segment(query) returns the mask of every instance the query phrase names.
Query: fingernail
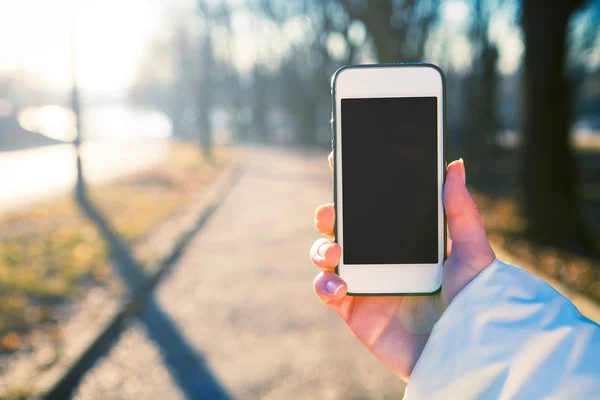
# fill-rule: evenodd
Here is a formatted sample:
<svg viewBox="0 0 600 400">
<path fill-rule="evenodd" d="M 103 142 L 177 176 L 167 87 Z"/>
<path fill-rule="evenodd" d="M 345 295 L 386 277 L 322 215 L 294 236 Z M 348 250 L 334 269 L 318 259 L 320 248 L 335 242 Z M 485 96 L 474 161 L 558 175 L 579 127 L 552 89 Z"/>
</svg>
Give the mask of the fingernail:
<svg viewBox="0 0 600 400">
<path fill-rule="evenodd" d="M 343 283 L 334 281 L 328 281 L 326 284 L 326 289 L 331 295 L 335 296 L 343 286 Z"/>
<path fill-rule="evenodd" d="M 327 242 L 320 245 L 317 251 L 317 253 L 320 257 L 324 258 L 327 251 L 332 245 L 331 243 L 327 243 Z"/>
<path fill-rule="evenodd" d="M 464 184 L 466 184 L 466 170 L 464 161 L 461 157 L 459 160 L 459 161 L 461 165 L 460 174 Z"/>
</svg>

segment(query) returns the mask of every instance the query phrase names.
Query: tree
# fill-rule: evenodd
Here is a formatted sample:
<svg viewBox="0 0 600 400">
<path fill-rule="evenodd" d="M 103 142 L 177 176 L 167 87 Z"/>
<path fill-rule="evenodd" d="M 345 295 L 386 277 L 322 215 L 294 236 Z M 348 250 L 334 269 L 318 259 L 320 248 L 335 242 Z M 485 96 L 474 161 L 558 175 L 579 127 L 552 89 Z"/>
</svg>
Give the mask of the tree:
<svg viewBox="0 0 600 400">
<path fill-rule="evenodd" d="M 569 246 L 590 246 L 589 236 L 583 225 L 576 194 L 577 184 L 574 155 L 569 144 L 571 100 L 570 86 L 565 73 L 567 23 L 574 11 L 583 4 L 583 0 L 556 0 L 550 4 L 543 0 L 522 0 L 522 24 L 525 42 L 524 71 L 524 116 L 521 183 L 523 199 L 523 209 L 528 221 L 528 230 L 531 235 L 544 241 Z"/>
<path fill-rule="evenodd" d="M 129 92 L 129 98 L 131 102 L 139 106 L 160 110 L 171 119 L 173 137 L 183 140 L 199 140 L 197 132 L 197 89 L 200 72 L 201 38 L 190 30 L 186 19 L 179 16 L 175 18 L 169 27 L 169 34 L 156 40 L 148 50 L 143 63 Z"/>
<path fill-rule="evenodd" d="M 274 77 L 280 82 L 277 86 L 281 100 L 278 106 L 285 110 L 293 124 L 296 143 L 312 147 L 320 142 L 319 133 L 327 129 L 328 115 L 322 111 L 330 108 L 330 98 L 329 83 L 333 72 L 342 65 L 352 61 L 356 53 L 356 46 L 348 39 L 348 29 L 350 21 L 344 9 L 337 0 L 307 0 L 283 3 L 273 0 L 261 0 L 257 9 L 280 26 L 297 17 L 307 17 L 310 25 L 310 36 L 304 41 L 292 44 L 290 53 L 281 60 L 278 77 Z M 333 37 L 343 40 L 345 51 L 333 54 L 328 44 Z"/>
<path fill-rule="evenodd" d="M 198 31 L 198 18 L 192 19 L 190 15 L 181 15 L 174 19 L 171 34 L 156 42 L 150 50 L 147 60 L 129 94 L 132 101 L 139 105 L 152 107 L 161 110 L 171 119 L 174 136 L 181 139 L 198 141 L 203 149 L 204 156 L 208 159 L 212 158 L 213 137 L 211 115 L 216 102 L 220 100 L 217 95 L 219 85 L 223 86 L 231 71 L 216 60 L 213 48 L 213 29 L 216 24 L 222 23 L 223 15 L 221 11 L 202 6 L 200 7 L 204 30 Z M 217 10 L 219 19 L 215 17 Z"/>
<path fill-rule="evenodd" d="M 340 4 L 344 7 L 350 18 L 359 20 L 363 22 L 373 42 L 378 62 L 409 62 L 422 61 L 425 53 L 425 46 L 431 27 L 438 17 L 439 0 L 422 0 L 418 2 L 414 0 L 374 0 L 368 1 L 340 0 Z"/>
<path fill-rule="evenodd" d="M 489 151 L 493 145 L 493 134 L 498 125 L 497 114 L 497 90 L 498 80 L 496 68 L 498 57 L 498 51 L 495 44 L 489 40 L 489 25 L 491 17 L 490 2 L 486 2 L 486 8 L 483 0 L 476 0 L 474 4 L 474 13 L 470 33 L 470 38 L 473 51 L 473 58 L 469 78 L 465 80 L 466 88 L 466 99 L 467 105 L 464 109 L 464 119 L 466 123 L 466 131 L 465 155 L 469 165 L 469 172 L 472 182 L 477 181 L 483 174 L 489 164 Z"/>
<path fill-rule="evenodd" d="M 268 76 L 265 74 L 264 69 L 261 65 L 255 65 L 253 72 L 253 94 L 251 102 L 253 120 L 252 121 L 252 126 L 256 136 L 261 142 L 266 143 L 271 140 L 270 128 L 268 122 L 268 108 L 267 104 L 268 100 Z"/>
<path fill-rule="evenodd" d="M 211 119 L 211 114 L 213 103 L 214 81 L 214 72 L 215 62 L 212 47 L 212 41 L 208 33 L 203 39 L 200 51 L 200 66 L 203 70 L 197 81 L 196 95 L 198 111 L 198 125 L 201 145 L 205 158 L 212 159 L 213 141 L 213 135 Z"/>
</svg>

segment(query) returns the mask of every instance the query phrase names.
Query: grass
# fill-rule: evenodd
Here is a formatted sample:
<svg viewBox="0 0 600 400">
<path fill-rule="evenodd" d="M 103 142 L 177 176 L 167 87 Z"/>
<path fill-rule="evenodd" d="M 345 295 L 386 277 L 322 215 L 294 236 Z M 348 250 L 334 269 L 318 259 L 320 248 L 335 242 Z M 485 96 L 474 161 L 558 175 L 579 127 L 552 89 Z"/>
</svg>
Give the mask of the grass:
<svg viewBox="0 0 600 400">
<path fill-rule="evenodd" d="M 81 212 L 70 195 L 47 204 L 42 204 L 27 210 L 19 211 L 0 217 L 0 350 L 5 352 L 28 347 L 27 338 L 23 334 L 39 326 L 55 323 L 57 306 L 76 300 L 93 287 L 103 285 L 118 291 L 120 286 L 110 270 L 107 247 L 95 227 Z M 90 198 L 103 212 L 116 231 L 123 237 L 128 244 L 133 245 L 214 181 L 229 160 L 229 152 L 217 148 L 212 164 L 204 160 L 199 149 L 193 145 L 175 143 L 170 146 L 169 155 L 164 163 L 151 169 L 102 186 L 90 188 Z M 153 254 L 144 254 L 145 261 L 152 261 Z"/>
<path fill-rule="evenodd" d="M 53 322 L 53 307 L 68 299 L 74 299 L 89 287 L 105 283 L 110 275 L 106 248 L 94 226 L 81 215 L 75 203 L 70 199 L 65 199 L 56 203 L 38 207 L 28 212 L 16 213 L 0 219 L 0 350 L 13 350 L 27 344 L 22 343 L 20 334 L 41 323 Z"/>
<path fill-rule="evenodd" d="M 215 149 L 212 162 L 205 161 L 201 151 L 198 147 L 187 144 L 176 143 L 171 145 L 171 154 L 167 161 L 149 171 L 127 177 L 110 185 L 110 188 L 97 187 L 90 191 L 90 198 L 102 211 L 111 225 L 128 244 L 132 244 L 142 238 L 158 223 L 165 220 L 193 195 L 205 191 L 229 162 L 231 155 L 224 149 Z M 145 261 L 152 262 L 152 255 L 145 255 Z"/>
<path fill-rule="evenodd" d="M 595 153 L 600 152 L 600 139 L 597 135 L 593 135 L 577 140 L 572 137 L 571 142 L 574 148 L 579 152 L 584 152 Z"/>
<path fill-rule="evenodd" d="M 477 204 L 490 241 L 494 247 L 502 249 L 514 255 L 524 262 L 553 277 L 558 279 L 579 292 L 587 295 L 600 302 L 600 262 L 597 258 L 589 257 L 542 245 L 530 240 L 525 236 L 526 222 L 519 213 L 516 202 L 510 198 L 494 197 L 489 197 L 473 190 L 473 196 Z"/>
<path fill-rule="evenodd" d="M 9 391 L 0 395 L 0 400 L 26 400 L 33 399 L 34 397 L 30 390 L 29 390 L 25 388 L 14 388 Z"/>
</svg>

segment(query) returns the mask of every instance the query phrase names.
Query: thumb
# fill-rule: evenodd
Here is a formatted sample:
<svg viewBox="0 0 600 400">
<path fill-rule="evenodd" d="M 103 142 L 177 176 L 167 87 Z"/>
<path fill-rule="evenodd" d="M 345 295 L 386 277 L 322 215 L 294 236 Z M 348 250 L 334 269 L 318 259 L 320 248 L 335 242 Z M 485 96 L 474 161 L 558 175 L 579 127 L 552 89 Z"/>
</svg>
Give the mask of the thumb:
<svg viewBox="0 0 600 400">
<path fill-rule="evenodd" d="M 452 240 L 452 258 L 457 257 L 467 264 L 473 267 L 481 265 L 481 270 L 495 259 L 494 253 L 490 246 L 480 217 L 475 203 L 465 184 L 466 176 L 464 163 L 461 159 L 453 162 L 448 166 L 444 191 L 444 203 L 447 219 L 449 234 Z"/>
</svg>

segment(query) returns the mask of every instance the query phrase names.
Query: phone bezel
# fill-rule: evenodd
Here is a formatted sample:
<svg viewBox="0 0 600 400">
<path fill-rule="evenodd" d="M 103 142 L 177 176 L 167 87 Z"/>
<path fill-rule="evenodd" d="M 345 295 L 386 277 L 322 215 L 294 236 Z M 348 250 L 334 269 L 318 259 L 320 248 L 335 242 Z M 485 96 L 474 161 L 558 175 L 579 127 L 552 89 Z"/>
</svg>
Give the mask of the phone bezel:
<svg viewBox="0 0 600 400">
<path fill-rule="evenodd" d="M 334 201 L 337 216 L 334 231 L 336 241 L 343 247 L 342 189 L 341 124 L 341 100 L 345 98 L 423 97 L 434 96 L 438 98 L 438 192 L 438 258 L 439 262 L 434 264 L 378 264 L 344 265 L 343 256 L 334 271 L 345 280 L 348 286 L 348 295 L 430 295 L 440 291 L 442 282 L 442 268 L 446 255 L 446 220 L 442 201 L 443 185 L 445 177 L 445 148 L 444 144 L 446 111 L 445 106 L 445 78 L 443 72 L 435 65 L 423 63 L 349 65 L 338 69 L 332 79 L 332 145 L 334 153 Z"/>
</svg>

